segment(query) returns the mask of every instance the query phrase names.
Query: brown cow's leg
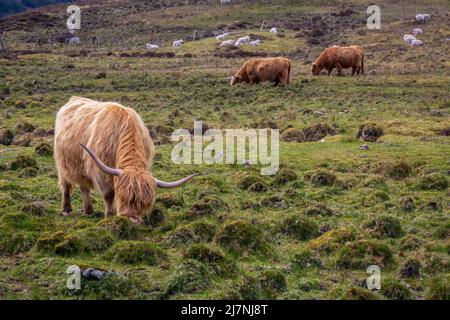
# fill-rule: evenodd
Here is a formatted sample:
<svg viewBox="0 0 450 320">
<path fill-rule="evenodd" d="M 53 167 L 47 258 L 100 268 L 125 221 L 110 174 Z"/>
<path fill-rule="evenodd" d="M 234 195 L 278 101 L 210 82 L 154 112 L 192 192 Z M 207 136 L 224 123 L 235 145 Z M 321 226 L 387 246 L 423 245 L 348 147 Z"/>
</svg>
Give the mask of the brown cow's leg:
<svg viewBox="0 0 450 320">
<path fill-rule="evenodd" d="M 91 200 L 90 195 L 90 189 L 82 186 L 80 186 L 80 188 L 82 195 L 84 211 L 84 215 L 85 214 L 89 215 L 93 213 L 93 209 Z"/>
<path fill-rule="evenodd" d="M 71 201 L 71 197 L 72 185 L 68 182 L 63 182 L 62 185 L 62 194 L 61 213 L 63 215 L 69 215 L 72 211 Z"/>
<path fill-rule="evenodd" d="M 357 67 L 352 67 L 352 74 L 351 75 L 353 76 L 358 68 L 359 71 L 359 68 Z"/>
<path fill-rule="evenodd" d="M 114 200 L 114 191 L 111 191 L 104 195 L 105 207 L 105 216 L 111 216 L 115 215 Z"/>
</svg>

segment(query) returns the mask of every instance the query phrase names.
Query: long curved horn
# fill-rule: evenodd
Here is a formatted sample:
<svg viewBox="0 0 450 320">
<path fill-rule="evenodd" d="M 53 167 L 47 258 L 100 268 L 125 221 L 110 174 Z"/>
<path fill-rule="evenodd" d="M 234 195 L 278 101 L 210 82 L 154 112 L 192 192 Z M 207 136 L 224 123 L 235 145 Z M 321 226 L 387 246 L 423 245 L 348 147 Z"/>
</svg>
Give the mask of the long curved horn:
<svg viewBox="0 0 450 320">
<path fill-rule="evenodd" d="M 174 188 L 188 181 L 195 176 L 199 175 L 197 174 L 199 173 L 195 173 L 179 180 L 172 182 L 168 182 L 162 181 L 156 178 L 155 179 L 156 182 L 158 187 L 163 188 Z"/>
<path fill-rule="evenodd" d="M 91 150 L 84 145 L 82 144 L 80 144 L 82 148 L 84 148 L 96 163 L 98 166 L 104 173 L 115 176 L 121 176 L 123 172 L 119 169 L 109 167 L 102 162 Z"/>
</svg>

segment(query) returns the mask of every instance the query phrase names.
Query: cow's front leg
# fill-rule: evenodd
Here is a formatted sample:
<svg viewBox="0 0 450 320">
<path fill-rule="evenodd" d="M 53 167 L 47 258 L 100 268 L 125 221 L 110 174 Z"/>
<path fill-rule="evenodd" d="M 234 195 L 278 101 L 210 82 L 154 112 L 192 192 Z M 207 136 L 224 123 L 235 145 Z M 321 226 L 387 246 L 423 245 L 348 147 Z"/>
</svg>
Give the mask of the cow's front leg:
<svg viewBox="0 0 450 320">
<path fill-rule="evenodd" d="M 72 211 L 71 200 L 71 196 L 72 186 L 69 182 L 66 182 L 62 183 L 62 196 L 61 211 L 61 215 L 65 216 L 70 214 Z"/>
<path fill-rule="evenodd" d="M 80 188 L 82 195 L 83 202 L 84 214 L 85 214 L 89 215 L 93 213 L 93 208 L 90 196 L 90 192 L 89 188 L 82 186 L 80 186 Z"/>
<path fill-rule="evenodd" d="M 105 194 L 104 193 L 105 209 L 105 217 L 111 216 L 115 215 L 114 200 L 114 191 L 110 191 Z"/>
</svg>

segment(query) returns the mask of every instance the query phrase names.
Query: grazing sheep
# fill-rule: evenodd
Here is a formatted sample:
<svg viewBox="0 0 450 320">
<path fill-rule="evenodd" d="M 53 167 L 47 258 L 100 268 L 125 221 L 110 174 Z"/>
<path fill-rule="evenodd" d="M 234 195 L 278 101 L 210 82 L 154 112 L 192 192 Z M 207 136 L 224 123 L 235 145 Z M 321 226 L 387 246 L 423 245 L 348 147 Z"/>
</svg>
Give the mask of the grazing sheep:
<svg viewBox="0 0 450 320">
<path fill-rule="evenodd" d="M 226 33 L 221 34 L 216 37 L 217 40 L 224 40 L 228 37 L 229 33 L 226 32 Z"/>
<path fill-rule="evenodd" d="M 220 3 L 221 4 L 231 4 L 231 0 L 221 0 Z"/>
<path fill-rule="evenodd" d="M 233 46 L 235 45 L 235 41 L 233 40 L 227 40 L 222 42 L 221 42 L 220 46 L 224 47 L 225 46 Z"/>
<path fill-rule="evenodd" d="M 270 29 L 270 33 L 272 33 L 276 34 L 278 31 L 276 27 L 274 27 Z"/>
<path fill-rule="evenodd" d="M 262 40 L 259 39 L 249 42 L 249 45 L 252 46 L 260 46 L 258 45 L 262 42 L 260 41 Z"/>
<path fill-rule="evenodd" d="M 424 22 L 430 20 L 430 15 L 428 14 L 417 14 L 415 18 L 416 18 L 416 21 L 420 22 Z"/>
<path fill-rule="evenodd" d="M 424 43 L 420 40 L 415 39 L 411 41 L 410 45 L 413 47 L 424 45 L 422 44 Z"/>
<path fill-rule="evenodd" d="M 177 48 L 181 47 L 181 46 L 184 42 L 184 40 L 177 40 L 173 41 L 172 47 Z"/>
<path fill-rule="evenodd" d="M 420 28 L 415 28 L 413 31 L 413 35 L 416 36 L 423 33 L 422 29 Z"/>
<path fill-rule="evenodd" d="M 407 34 L 409 35 L 404 35 L 403 37 L 404 41 L 408 44 L 411 44 L 412 41 L 417 39 L 412 35 Z"/>
<path fill-rule="evenodd" d="M 248 44 L 250 41 L 250 37 L 248 36 L 244 37 L 242 37 L 238 39 L 235 43 L 235 46 L 239 46 L 243 44 Z"/>
<path fill-rule="evenodd" d="M 152 51 L 152 50 L 156 50 L 160 48 L 158 47 L 160 46 L 156 45 L 150 43 L 147 43 L 146 45 L 146 49 Z"/>
</svg>

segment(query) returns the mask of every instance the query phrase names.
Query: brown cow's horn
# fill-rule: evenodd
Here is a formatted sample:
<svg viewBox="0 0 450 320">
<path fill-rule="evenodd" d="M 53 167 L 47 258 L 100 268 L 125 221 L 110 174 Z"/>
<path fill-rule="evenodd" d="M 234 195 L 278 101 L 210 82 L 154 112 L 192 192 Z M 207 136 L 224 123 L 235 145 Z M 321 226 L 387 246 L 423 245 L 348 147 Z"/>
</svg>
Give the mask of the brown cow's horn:
<svg viewBox="0 0 450 320">
<path fill-rule="evenodd" d="M 104 173 L 115 176 L 121 176 L 122 174 L 122 170 L 109 167 L 102 162 L 91 150 L 84 145 L 82 144 L 80 144 L 88 153 L 96 163 L 98 166 Z"/>
<path fill-rule="evenodd" d="M 158 187 L 163 188 L 174 188 L 188 181 L 195 176 L 199 174 L 197 173 L 195 173 L 179 180 L 172 182 L 168 182 L 162 181 L 156 178 L 155 179 L 156 182 Z"/>
</svg>

